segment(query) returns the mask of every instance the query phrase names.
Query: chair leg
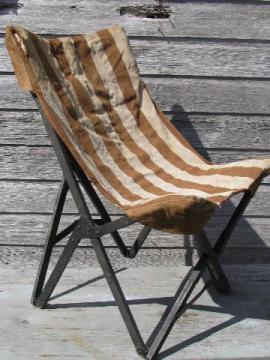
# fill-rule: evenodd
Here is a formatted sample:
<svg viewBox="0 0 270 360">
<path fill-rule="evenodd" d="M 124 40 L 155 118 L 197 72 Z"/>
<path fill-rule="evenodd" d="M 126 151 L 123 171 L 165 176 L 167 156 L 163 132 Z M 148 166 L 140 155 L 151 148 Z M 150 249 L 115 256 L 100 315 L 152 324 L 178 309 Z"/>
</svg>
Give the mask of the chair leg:
<svg viewBox="0 0 270 360">
<path fill-rule="evenodd" d="M 187 302 L 191 295 L 194 289 L 201 277 L 203 272 L 207 266 L 208 258 L 206 255 L 202 255 L 195 266 L 188 272 L 186 276 L 182 282 L 180 290 L 168 314 L 162 324 L 158 332 L 148 350 L 146 357 L 147 360 L 151 360 L 155 359 L 165 341 L 173 327 L 178 318 L 185 312 L 188 306 Z"/>
<path fill-rule="evenodd" d="M 195 287 L 202 276 L 203 272 L 209 264 L 215 261 L 215 254 L 212 252 L 208 254 L 202 254 L 198 262 L 188 273 L 182 283 L 180 288 L 177 293 L 176 299 L 168 314 L 165 314 L 162 324 L 156 336 L 150 345 L 146 345 L 143 341 L 133 316 L 128 305 L 116 276 L 100 239 L 94 237 L 91 241 L 98 260 L 121 314 L 138 353 L 148 360 L 153 360 L 157 355 L 177 319 L 188 309 L 188 301 Z M 219 275 L 221 280 L 221 271 Z"/>
<path fill-rule="evenodd" d="M 236 226 L 254 194 L 255 194 L 259 184 L 257 182 L 252 189 L 244 194 L 239 204 L 235 210 L 232 216 L 213 247 L 210 244 L 205 234 L 202 231 L 201 236 L 200 249 L 203 253 L 194 268 L 189 273 L 184 281 L 184 285 L 181 291 L 171 309 L 168 315 L 165 319 L 158 333 L 150 347 L 146 357 L 149 360 L 153 360 L 158 353 L 177 319 L 184 313 L 188 306 L 187 302 L 194 288 L 198 282 L 206 268 L 210 269 L 210 274 L 217 277 L 223 286 L 225 290 L 229 285 L 221 266 L 218 260 L 230 238 L 231 235 Z"/>
<path fill-rule="evenodd" d="M 255 183 L 253 187 L 253 188 L 246 192 L 244 194 L 242 198 L 227 224 L 222 232 L 219 237 L 215 245 L 214 246 L 214 250 L 218 255 L 222 253 L 230 238 L 234 230 L 241 218 L 245 210 L 249 204 L 252 198 L 255 194 L 258 188 L 258 183 Z"/>
<path fill-rule="evenodd" d="M 60 184 L 56 201 L 55 206 L 52 217 L 51 224 L 49 229 L 44 247 L 44 250 L 42 255 L 35 282 L 32 295 L 31 302 L 34 304 L 36 300 L 39 296 L 42 290 L 46 276 L 51 256 L 55 241 L 56 236 L 64 205 L 66 197 L 68 190 L 68 186 L 64 178 Z"/>
<path fill-rule="evenodd" d="M 144 343 L 135 321 L 135 320 L 128 305 L 120 285 L 113 269 L 104 248 L 103 244 L 99 238 L 92 238 L 91 241 L 97 258 L 109 286 L 117 304 L 128 331 L 136 349 L 139 355 L 144 356 L 146 355 L 147 351 L 146 345 Z"/>
<path fill-rule="evenodd" d="M 85 234 L 85 226 L 81 225 L 81 221 L 79 220 L 74 229 L 58 260 L 43 289 L 38 298 L 36 298 L 33 304 L 37 307 L 44 308 L 45 305 L 53 291 L 63 273 L 75 250 L 78 244 L 82 238 L 83 234 Z"/>
<path fill-rule="evenodd" d="M 228 280 L 218 259 L 217 256 L 213 255 L 211 261 L 209 261 L 207 267 L 210 274 L 213 280 L 214 285 L 216 290 L 222 294 L 227 295 L 231 294 L 232 292 L 229 281 Z"/>
<path fill-rule="evenodd" d="M 230 294 L 231 292 L 231 288 L 228 280 L 224 272 L 222 267 L 216 254 L 214 254 L 213 249 L 207 236 L 206 235 L 204 230 L 202 230 L 198 235 L 198 241 L 197 241 L 200 254 L 207 254 L 211 253 L 212 255 L 207 264 L 207 268 L 210 275 L 213 281 L 214 286 L 217 291 L 223 294 Z"/>
<path fill-rule="evenodd" d="M 204 233 L 201 234 L 200 249 L 202 253 L 197 263 L 189 272 L 183 281 L 180 290 L 177 295 L 174 303 L 168 313 L 164 314 L 164 320 L 162 316 L 161 326 L 150 345 L 145 345 L 142 340 L 134 319 L 130 311 L 119 284 L 103 247 L 99 239 L 91 240 L 95 251 L 120 311 L 125 322 L 131 337 L 139 354 L 143 355 L 146 359 L 151 360 L 155 359 L 165 341 L 173 327 L 176 321 L 187 309 L 189 304 L 188 301 L 196 285 L 202 276 L 205 269 L 208 268 L 213 279 L 216 287 L 219 291 L 226 292 L 230 291 L 229 283 L 219 262 L 219 257 L 223 251 L 229 239 L 232 232 L 248 204 L 253 194 L 245 193 L 243 197 L 229 222 L 213 247 Z"/>
<path fill-rule="evenodd" d="M 155 359 L 176 321 L 188 308 L 192 301 L 188 301 L 196 285 L 202 276 L 205 269 L 208 268 L 216 286 L 221 291 L 229 290 L 229 285 L 225 275 L 219 262 L 219 257 L 224 249 L 227 242 L 240 217 L 251 198 L 250 194 L 244 196 L 229 222 L 213 247 L 211 245 L 205 234 L 201 233 L 200 246 L 201 256 L 198 262 L 190 271 L 184 280 L 175 298 L 176 299 L 170 310 L 163 316 L 159 330 L 150 344 L 145 344 L 143 340 L 117 278 L 100 239 L 91 234 L 91 226 L 93 226 L 90 220 L 83 217 L 75 224 L 74 230 L 58 261 L 47 282 L 44 288 L 33 304 L 43 308 L 59 280 L 75 249 L 82 237 L 90 237 L 95 252 L 98 260 L 127 328 L 138 353 L 149 360 Z M 145 228 L 138 240 L 139 244 L 147 236 L 149 229 Z M 123 222 L 119 221 L 119 228 L 123 227 Z M 81 201 L 83 210 L 86 205 Z M 82 196 L 77 194 L 80 201 Z M 111 230 L 115 229 L 115 223 Z"/>
</svg>

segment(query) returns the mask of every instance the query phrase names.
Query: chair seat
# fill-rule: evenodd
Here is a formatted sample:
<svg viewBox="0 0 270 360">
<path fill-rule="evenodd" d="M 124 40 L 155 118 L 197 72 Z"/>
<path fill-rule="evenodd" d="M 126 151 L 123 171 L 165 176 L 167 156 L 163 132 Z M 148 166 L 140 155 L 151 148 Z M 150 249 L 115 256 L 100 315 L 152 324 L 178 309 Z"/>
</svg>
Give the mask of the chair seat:
<svg viewBox="0 0 270 360">
<path fill-rule="evenodd" d="M 251 159 L 229 163 L 224 165 L 210 165 L 209 167 L 215 174 L 215 169 L 231 169 L 231 175 L 223 176 L 219 174 L 223 189 L 217 187 L 213 187 L 210 194 L 204 194 L 203 191 L 199 194 L 197 185 L 184 189 L 189 195 L 179 195 L 183 189 L 167 195 L 158 196 L 154 199 L 149 200 L 145 199 L 144 203 L 126 208 L 126 211 L 129 217 L 146 225 L 149 225 L 160 230 L 176 233 L 196 234 L 206 224 L 213 214 L 214 210 L 233 195 L 238 193 L 247 191 L 253 184 L 269 172 L 270 166 L 270 159 Z"/>
<path fill-rule="evenodd" d="M 183 233 L 196 233 L 207 222 L 217 206 L 237 192 L 245 191 L 270 168 L 270 159 L 245 160 L 224 165 L 214 165 L 202 158 L 175 128 L 153 100 L 147 87 L 140 77 L 139 71 L 125 32 L 121 25 L 90 34 L 50 39 L 45 39 L 19 27 L 7 28 L 6 41 L 17 76 L 22 89 L 36 93 L 48 120 L 86 174 L 107 199 L 124 210 L 133 219 L 161 230 Z"/>
</svg>

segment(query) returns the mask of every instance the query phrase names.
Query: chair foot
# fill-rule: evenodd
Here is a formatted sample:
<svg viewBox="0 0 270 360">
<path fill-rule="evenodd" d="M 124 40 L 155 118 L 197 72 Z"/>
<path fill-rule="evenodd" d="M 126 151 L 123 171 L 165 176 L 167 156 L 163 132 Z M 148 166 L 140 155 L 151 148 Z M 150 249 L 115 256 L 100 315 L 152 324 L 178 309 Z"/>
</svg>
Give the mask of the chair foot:
<svg viewBox="0 0 270 360">
<path fill-rule="evenodd" d="M 37 299 L 32 299 L 31 302 L 33 306 L 40 309 L 44 309 L 46 307 L 46 303 L 44 302 L 39 301 L 38 297 Z"/>
</svg>

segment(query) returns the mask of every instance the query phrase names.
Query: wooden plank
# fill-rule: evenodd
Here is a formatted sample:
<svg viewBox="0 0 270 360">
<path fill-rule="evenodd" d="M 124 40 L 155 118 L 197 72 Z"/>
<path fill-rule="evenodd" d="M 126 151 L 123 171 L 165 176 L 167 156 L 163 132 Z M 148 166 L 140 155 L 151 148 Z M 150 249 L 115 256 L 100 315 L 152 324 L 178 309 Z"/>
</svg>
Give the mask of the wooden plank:
<svg viewBox="0 0 270 360">
<path fill-rule="evenodd" d="M 156 267 L 163 266 L 178 266 L 182 264 L 190 265 L 199 258 L 196 251 L 187 251 L 181 248 L 177 249 L 164 249 L 154 248 L 141 250 L 133 260 L 122 257 L 118 249 L 114 248 L 107 248 L 106 251 L 114 267 L 123 266 L 133 267 L 146 266 L 152 266 Z M 42 252 L 42 246 L 4 246 L 6 245 L 0 247 L 1 252 L 0 259 L 0 266 L 7 265 L 17 268 L 22 264 L 26 264 L 24 270 L 30 267 L 37 267 L 39 263 Z M 84 247 L 78 247 L 73 256 L 69 265 L 71 268 L 76 269 L 87 266 L 98 266 L 97 260 L 93 249 Z M 259 263 L 262 257 L 262 249 L 246 249 L 242 253 L 252 254 L 255 263 Z M 55 264 L 63 248 L 59 246 L 54 249 L 52 260 L 52 264 Z M 270 258 L 268 251 L 264 251 L 264 256 Z M 247 259 L 241 258 L 242 262 L 243 264 Z M 233 250 L 235 257 L 237 252 Z M 233 262 L 232 257 L 229 261 Z M 237 259 L 238 262 L 239 255 Z"/>
<path fill-rule="evenodd" d="M 34 147 L 20 146 L 16 147 L 10 146 L 2 146 L 0 154 L 1 173 L 0 178 L 27 179 L 48 179 L 57 180 L 61 179 L 61 171 L 53 151 L 52 147 Z"/>
<path fill-rule="evenodd" d="M 143 78 L 148 86 L 153 98 L 163 111 L 170 111 L 177 112 L 181 111 L 188 112 L 236 113 L 251 114 L 270 114 L 270 100 L 269 81 L 232 80 L 226 79 L 219 80 L 215 79 L 159 78 Z M 14 75 L 1 75 L 0 88 L 0 109 L 36 109 L 36 106 L 29 93 L 23 93 L 19 89 Z"/>
<path fill-rule="evenodd" d="M 155 40 L 149 41 L 134 40 L 131 43 L 141 74 L 178 75 L 207 76 L 251 77 L 259 77 L 257 78 L 269 77 L 270 71 L 268 60 L 269 52 L 269 44 L 243 43 L 210 42 L 194 40 L 192 41 L 159 41 Z"/>
<path fill-rule="evenodd" d="M 46 213 L 50 214 L 52 212 L 59 185 L 59 183 L 43 182 L 29 182 L 21 180 L 23 181 L 0 181 L 0 213 Z M 244 215 L 255 216 L 270 216 L 269 206 L 270 198 L 270 183 L 266 184 L 262 184 L 259 188 L 254 199 L 250 204 Z M 242 194 L 232 196 L 231 200 L 223 205 L 222 210 L 217 211 L 218 216 L 228 215 L 232 214 L 233 209 L 238 203 Z M 105 206 L 110 214 L 121 214 L 122 212 L 118 207 L 114 206 L 101 195 L 100 196 Z M 76 207 L 75 207 L 70 195 L 68 193 L 67 202 L 64 209 L 64 213 L 77 213 Z M 88 202 L 91 212 L 97 215 L 97 213 L 93 206 L 90 206 L 90 202 Z"/>
<path fill-rule="evenodd" d="M 0 12 L 1 20 L 0 31 L 3 32 L 5 26 L 11 23 L 20 24 L 27 27 L 33 31 L 46 34 L 51 33 L 65 34 L 66 32 L 73 33 L 91 32 L 118 23 L 123 25 L 129 35 L 136 36 L 191 37 L 253 39 L 270 39 L 270 28 L 268 19 L 270 15 L 269 2 L 260 0 L 247 2 L 204 2 L 198 1 L 174 2 L 170 1 L 165 4 L 171 8 L 172 12 L 170 19 L 149 19 L 128 15 L 120 16 L 120 6 L 141 5 L 142 3 L 129 0 L 122 2 L 114 0 L 108 0 L 105 7 L 103 3 L 97 0 L 88 1 L 82 0 L 78 4 L 72 0 L 50 0 L 50 2 L 41 2 L 37 0 L 21 0 L 15 7 L 1 7 Z M 144 0 L 143 5 L 153 4 L 153 0 Z M 80 19 L 80 21 L 74 21 L 74 17 Z M 66 24 L 69 24 L 68 30 Z"/>
<path fill-rule="evenodd" d="M 1 55 L 0 56 L 1 62 L 0 67 L 0 71 L 12 71 L 13 73 L 13 68 L 10 60 L 8 52 L 5 45 L 5 40 L 4 38 L 0 38 L 0 51 Z"/>
<path fill-rule="evenodd" d="M 59 180 L 61 177 L 61 172 L 52 148 L 48 147 L 15 146 L 2 146 L 0 154 L 0 166 L 1 168 L 0 179 L 41 180 Z M 198 150 L 205 158 L 210 159 L 214 162 L 219 163 L 223 163 L 238 160 L 257 157 L 269 157 L 270 155 L 268 150 L 257 151 L 257 152 L 252 149 L 246 149 L 245 151 L 229 150 L 216 149 L 204 150 L 200 148 Z"/>
<path fill-rule="evenodd" d="M 270 116 L 242 116 L 212 115 L 191 115 L 182 113 L 176 113 L 170 116 L 169 116 L 176 127 L 189 142 L 196 148 L 214 148 L 216 149 L 221 148 L 245 150 L 247 149 L 260 150 L 269 150 L 269 145 L 268 134 L 270 130 Z"/>
<path fill-rule="evenodd" d="M 121 256 L 118 249 L 111 248 L 107 248 L 106 251 L 114 267 L 139 267 L 152 266 L 156 268 L 166 266 L 164 267 L 186 265 L 190 266 L 196 262 L 198 258 L 197 251 L 192 249 L 178 248 L 161 249 L 157 247 L 156 248 L 142 249 L 137 255 L 135 259 L 130 260 Z M 42 252 L 42 246 L 23 246 L 0 246 L 0 263 L 1 267 L 8 265 L 18 269 L 23 265 L 23 270 L 33 267 L 37 269 Z M 227 247 L 222 256 L 222 263 L 227 264 L 269 264 L 270 260 L 270 249 L 267 247 L 260 247 L 256 248 L 252 247 Z M 77 248 L 69 265 L 73 269 L 78 269 L 87 266 L 98 266 L 95 254 L 91 248 L 81 247 Z M 56 262 L 63 248 L 58 246 L 54 251 L 52 259 L 52 263 Z"/>
<path fill-rule="evenodd" d="M 242 217 L 231 237 L 227 247 L 239 248 L 239 257 L 241 254 L 241 249 L 248 248 L 260 248 L 265 249 L 269 248 L 270 243 L 270 239 L 269 235 L 270 233 L 269 210 L 265 215 L 265 217 Z M 227 223 L 231 215 L 227 217 L 216 216 L 212 218 L 205 228 L 206 232 L 211 240 L 213 244 L 216 240 L 223 229 Z M 232 204 L 230 208 L 234 208 Z"/>
<path fill-rule="evenodd" d="M 122 257 L 118 249 L 111 248 L 109 249 L 105 249 L 114 267 L 123 266 L 133 267 L 146 266 L 153 266 L 157 267 L 162 266 L 178 266 L 182 264 L 190 265 L 197 259 L 197 255 L 196 251 L 188 252 L 184 249 L 166 249 L 162 250 L 157 248 L 153 249 L 142 249 L 138 254 L 135 259 L 129 259 Z M 0 246 L 1 255 L 0 256 L 0 267 L 7 265 L 17 268 L 22 264 L 26 264 L 24 270 L 30 267 L 37 268 L 42 252 L 42 246 Z M 75 252 L 72 258 L 69 266 L 75 269 L 87 266 L 98 266 L 96 256 L 91 248 L 82 247 L 78 247 Z M 52 265 L 56 262 L 63 248 L 58 246 L 54 250 L 52 258 Z M 262 250 L 252 249 L 252 251 L 247 250 L 248 253 L 252 253 L 255 263 L 257 255 L 258 262 L 259 264 L 259 254 L 262 254 Z M 264 254 L 270 256 L 266 250 Z"/>
<path fill-rule="evenodd" d="M 198 148 L 213 148 L 246 149 L 248 148 L 269 150 L 270 146 L 268 137 L 268 133 L 270 129 L 270 116 L 241 116 L 219 115 L 189 115 L 182 113 L 168 114 L 168 116 L 173 122 L 176 127 L 189 141 L 194 146 Z M 50 145 L 50 144 L 39 113 L 31 112 L 14 112 L 0 111 L 0 123 L 1 129 L 0 140 L 0 144 L 9 145 L 13 144 L 17 145 Z M 231 135 L 233 131 L 234 136 Z"/>
<path fill-rule="evenodd" d="M 1 225 L 0 225 L 3 235 L 0 242 L 0 246 L 5 245 L 18 245 L 25 246 L 23 245 L 39 246 L 43 245 L 45 240 L 46 234 L 50 221 L 51 216 L 38 214 L 28 215 L 10 215 L 6 214 L 1 216 Z M 145 244 L 146 247 L 156 248 L 157 246 L 170 247 L 174 246 L 183 247 L 183 237 L 172 234 L 163 233 L 153 230 L 150 233 Z M 131 245 L 133 243 L 142 227 L 142 224 L 135 224 L 118 231 L 123 235 L 124 240 L 127 245 Z M 60 230 L 72 223 L 72 222 L 79 217 L 72 215 L 64 215 L 61 224 Z M 115 246 L 115 242 L 112 240 L 111 236 L 107 235 L 103 239 L 105 246 Z M 79 245 L 89 246 L 91 245 L 89 240 L 83 240 Z M 9 227 L 10 221 L 13 221 L 14 226 Z M 112 219 L 115 220 L 117 217 L 113 215 Z M 61 245 L 65 243 L 64 239 L 60 244 Z"/>
<path fill-rule="evenodd" d="M 262 113 L 266 114 L 270 112 L 267 105 L 261 101 L 268 101 L 268 94 L 262 93 L 269 90 L 269 81 L 226 80 L 202 79 L 187 79 L 165 78 L 161 79 L 157 78 L 149 78 L 146 82 L 154 100 L 160 107 L 164 111 L 171 111 L 176 112 L 181 110 L 187 112 L 202 112 L 233 113 Z"/>
<path fill-rule="evenodd" d="M 2 214 L 0 226 L 2 236 L 0 242 L 0 246 L 8 245 L 19 246 L 40 246 L 44 244 L 46 234 L 50 221 L 50 215 L 34 214 Z M 267 249 L 270 244 L 270 226 L 269 217 L 253 217 L 249 216 L 248 218 L 243 218 L 233 234 L 228 247 L 241 249 L 248 248 L 256 248 Z M 183 249 L 187 251 L 191 250 L 197 245 L 192 236 L 184 235 L 178 235 L 152 230 L 143 247 L 162 250 L 162 248 L 169 249 Z M 215 241 L 228 220 L 226 217 L 216 216 L 209 223 L 206 228 L 207 233 L 212 241 Z M 139 224 L 135 224 L 120 230 L 126 244 L 131 245 L 134 241 L 142 226 Z M 63 228 L 75 220 L 77 218 L 72 215 L 64 215 L 61 225 Z M 109 235 L 103 238 L 105 246 L 113 246 L 115 244 Z M 84 240 L 81 245 L 90 245 L 89 240 Z M 117 218 L 113 216 L 113 219 Z"/>
<path fill-rule="evenodd" d="M 0 183 L 0 196 L 1 200 L 0 205 L 0 213 L 20 213 L 24 212 L 31 213 L 52 213 L 59 186 L 58 182 L 54 183 L 48 182 L 30 182 L 18 181 L 14 182 L 10 181 L 4 181 Z M 64 213 L 76 213 L 78 212 L 69 192 L 67 196 L 67 201 L 64 208 Z M 111 214 L 121 214 L 122 210 L 114 206 L 101 195 L 99 194 L 105 206 Z M 97 214 L 96 209 L 92 206 L 90 201 L 88 201 L 91 213 Z"/>
<path fill-rule="evenodd" d="M 0 109 L 36 109 L 36 105 L 34 101 L 29 92 L 22 92 L 19 86 L 15 75 L 0 75 Z"/>
<path fill-rule="evenodd" d="M 269 44 L 262 43 L 250 43 L 242 42 L 240 43 L 212 42 L 193 40 L 178 41 L 150 40 L 137 40 L 131 40 L 131 45 L 133 49 L 139 68 L 141 74 L 178 75 L 209 76 L 251 77 L 263 78 L 270 77 L 270 69 L 268 61 L 269 49 Z M 0 39 L 0 71 L 6 72 L 13 71 L 7 52 L 3 43 L 4 39 Z"/>
<path fill-rule="evenodd" d="M 16 112 L 0 111 L 0 124 L 2 132 L 0 136 L 0 144 L 9 145 L 7 144 L 26 145 L 50 145 L 50 142 L 44 126 L 42 122 L 41 115 L 37 112 Z"/>
</svg>

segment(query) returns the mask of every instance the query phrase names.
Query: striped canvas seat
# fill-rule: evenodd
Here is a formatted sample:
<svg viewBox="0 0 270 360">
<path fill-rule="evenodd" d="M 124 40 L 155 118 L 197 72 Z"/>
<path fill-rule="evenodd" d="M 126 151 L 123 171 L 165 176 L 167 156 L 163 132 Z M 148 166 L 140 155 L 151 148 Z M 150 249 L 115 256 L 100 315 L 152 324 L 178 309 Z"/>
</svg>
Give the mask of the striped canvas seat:
<svg viewBox="0 0 270 360">
<path fill-rule="evenodd" d="M 25 90 L 32 91 L 37 94 L 48 120 L 90 179 L 104 196 L 127 213 L 130 218 L 158 229 L 178 233 L 197 233 L 213 214 L 215 208 L 234 194 L 249 189 L 251 185 L 270 169 L 270 159 L 254 159 L 218 165 L 210 163 L 202 158 L 189 144 L 174 127 L 153 101 L 140 75 L 125 32 L 121 26 L 115 26 L 92 34 L 49 39 L 45 39 L 19 27 L 8 27 L 6 33 L 6 42 L 20 86 Z"/>
</svg>

